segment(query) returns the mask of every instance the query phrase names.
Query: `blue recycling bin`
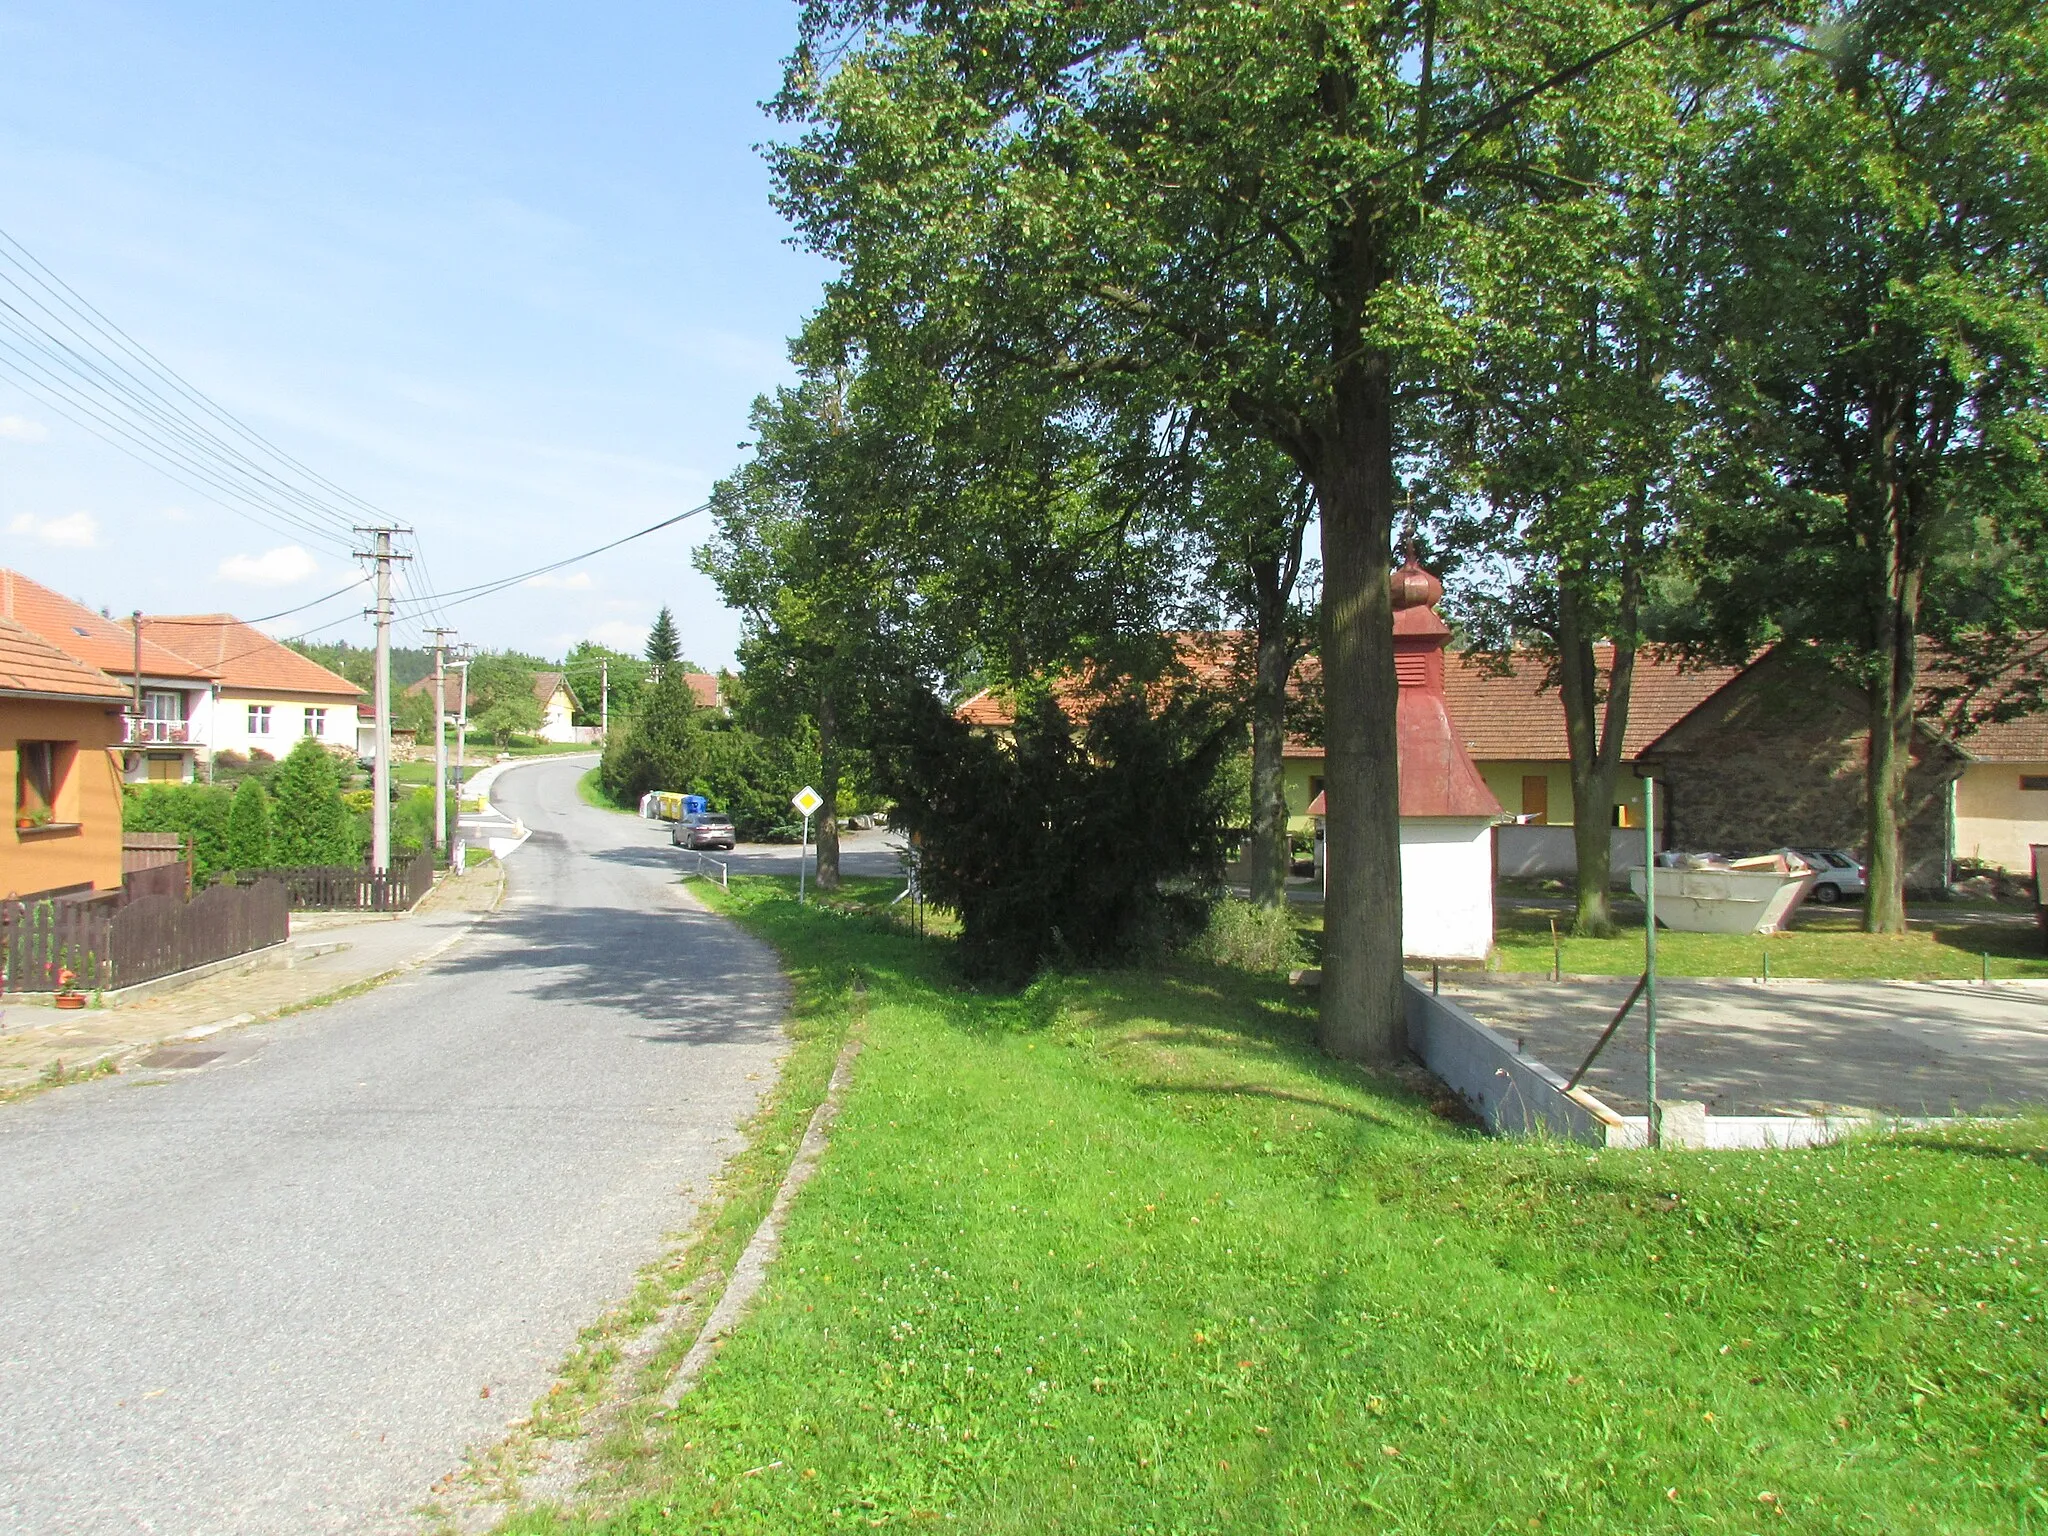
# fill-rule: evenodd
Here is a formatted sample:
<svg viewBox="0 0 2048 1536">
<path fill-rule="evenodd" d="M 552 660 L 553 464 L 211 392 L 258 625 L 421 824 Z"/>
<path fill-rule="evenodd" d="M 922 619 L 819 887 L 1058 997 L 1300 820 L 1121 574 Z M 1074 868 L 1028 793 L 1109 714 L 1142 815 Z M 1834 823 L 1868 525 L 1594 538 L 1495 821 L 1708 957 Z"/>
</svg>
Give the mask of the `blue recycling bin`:
<svg viewBox="0 0 2048 1536">
<path fill-rule="evenodd" d="M 682 797 L 684 815 L 702 814 L 708 811 L 708 798 L 701 795 L 687 794 Z"/>
</svg>

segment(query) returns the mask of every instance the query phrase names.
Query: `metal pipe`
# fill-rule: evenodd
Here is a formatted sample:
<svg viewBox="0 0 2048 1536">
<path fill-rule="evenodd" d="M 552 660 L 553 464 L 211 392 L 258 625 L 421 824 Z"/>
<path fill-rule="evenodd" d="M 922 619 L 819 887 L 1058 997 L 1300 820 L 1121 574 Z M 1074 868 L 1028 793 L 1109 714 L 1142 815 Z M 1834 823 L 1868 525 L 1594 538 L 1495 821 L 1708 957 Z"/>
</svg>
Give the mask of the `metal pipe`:
<svg viewBox="0 0 2048 1536">
<path fill-rule="evenodd" d="M 1643 987 L 1646 1027 L 1646 1090 L 1648 1143 L 1654 1148 L 1661 1145 L 1661 1129 L 1657 1093 L 1657 1025 L 1656 892 L 1655 778 L 1647 775 L 1644 781 L 1646 869 L 1645 896 L 1645 964 Z"/>
</svg>

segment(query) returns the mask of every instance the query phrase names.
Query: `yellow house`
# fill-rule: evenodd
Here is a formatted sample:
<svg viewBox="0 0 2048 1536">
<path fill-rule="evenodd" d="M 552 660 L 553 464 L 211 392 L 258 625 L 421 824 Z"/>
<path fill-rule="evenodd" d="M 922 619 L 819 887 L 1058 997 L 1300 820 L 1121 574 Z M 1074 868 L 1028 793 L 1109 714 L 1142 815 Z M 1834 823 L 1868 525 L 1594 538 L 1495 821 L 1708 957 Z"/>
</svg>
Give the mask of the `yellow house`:
<svg viewBox="0 0 2048 1536">
<path fill-rule="evenodd" d="M 2023 874 L 2031 870 L 2031 844 L 2048 844 L 2048 716 L 2036 715 L 2022 719 L 1985 725 L 1956 743 L 1969 759 L 1952 788 L 1952 857 Z"/>
<path fill-rule="evenodd" d="M 131 688 L 73 658 L 14 621 L 0 617 L 0 755 L 15 792 L 12 834 L 0 847 L 0 895 L 18 898 L 78 891 L 118 889 L 122 883 L 121 778 L 115 759 L 126 734 Z"/>
</svg>

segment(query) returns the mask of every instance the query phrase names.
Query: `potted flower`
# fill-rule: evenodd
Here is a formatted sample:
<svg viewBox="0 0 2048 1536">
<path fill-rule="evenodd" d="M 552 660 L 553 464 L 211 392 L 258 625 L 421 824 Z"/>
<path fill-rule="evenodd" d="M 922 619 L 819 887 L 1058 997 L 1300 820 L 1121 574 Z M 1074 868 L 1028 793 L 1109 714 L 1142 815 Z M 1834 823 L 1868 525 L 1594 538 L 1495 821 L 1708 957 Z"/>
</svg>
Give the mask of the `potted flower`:
<svg viewBox="0 0 2048 1536">
<path fill-rule="evenodd" d="M 58 974 L 58 989 L 55 995 L 55 1006 L 61 1009 L 82 1009 L 86 1006 L 87 996 L 84 992 L 73 989 L 72 984 L 77 978 L 76 973 L 67 967 L 60 967 Z"/>
<path fill-rule="evenodd" d="M 50 825 L 53 819 L 51 811 L 45 807 L 21 812 L 17 814 L 17 830 L 30 830 Z"/>
</svg>

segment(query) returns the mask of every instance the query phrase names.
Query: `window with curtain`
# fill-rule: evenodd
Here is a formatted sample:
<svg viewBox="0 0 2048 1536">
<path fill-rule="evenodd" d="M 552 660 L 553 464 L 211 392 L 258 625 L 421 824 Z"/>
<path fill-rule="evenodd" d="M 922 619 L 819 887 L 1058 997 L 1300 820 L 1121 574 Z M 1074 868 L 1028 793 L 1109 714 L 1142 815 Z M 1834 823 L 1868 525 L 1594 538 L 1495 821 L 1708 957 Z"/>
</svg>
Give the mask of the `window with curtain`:
<svg viewBox="0 0 2048 1536">
<path fill-rule="evenodd" d="M 17 826 L 45 825 L 53 821 L 61 780 L 61 768 L 68 744 L 51 741 L 19 741 L 17 745 Z"/>
</svg>

